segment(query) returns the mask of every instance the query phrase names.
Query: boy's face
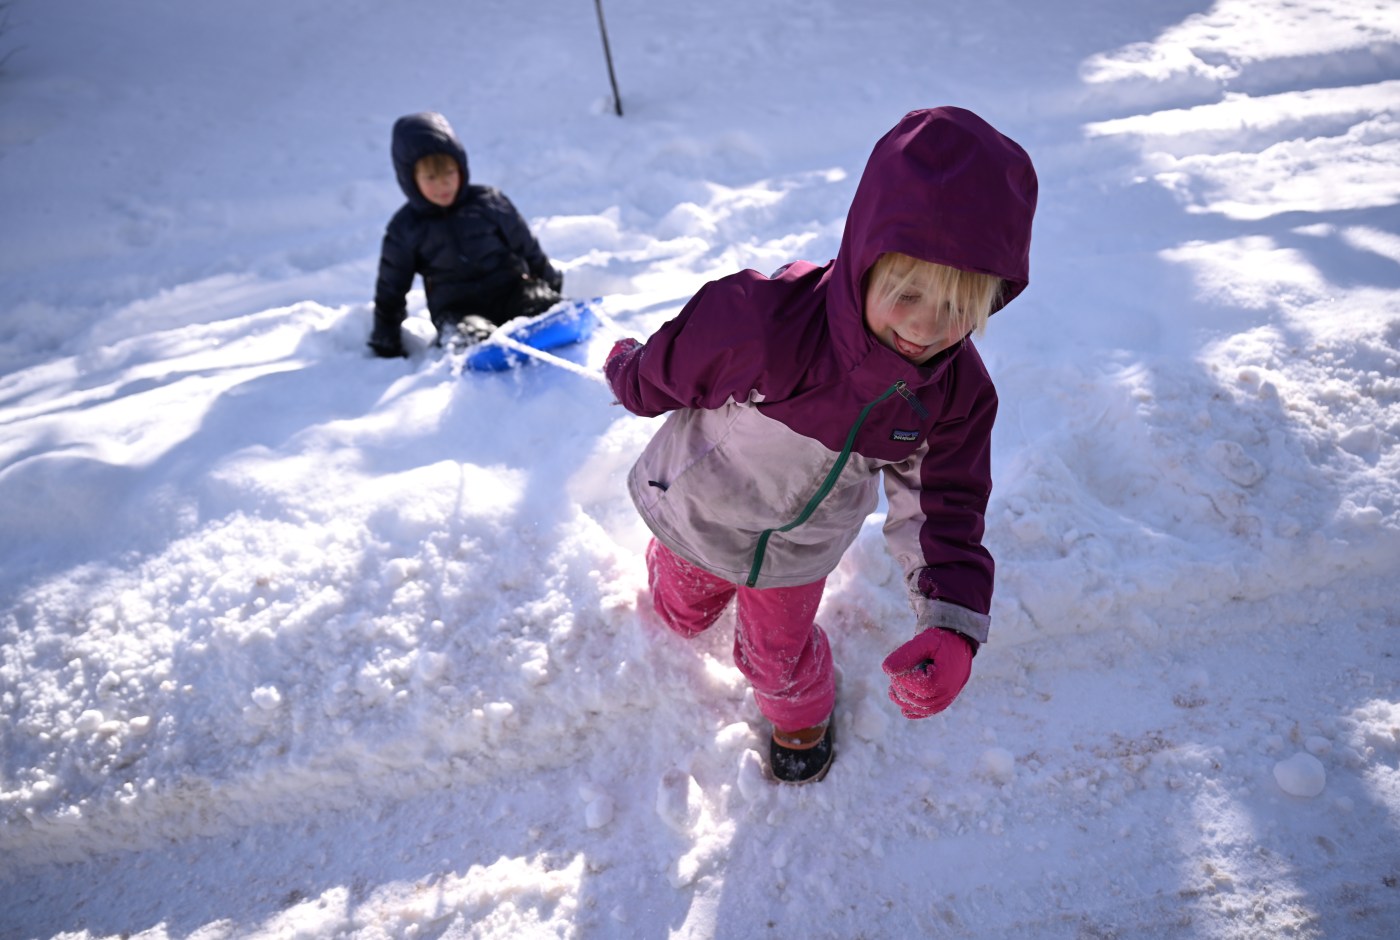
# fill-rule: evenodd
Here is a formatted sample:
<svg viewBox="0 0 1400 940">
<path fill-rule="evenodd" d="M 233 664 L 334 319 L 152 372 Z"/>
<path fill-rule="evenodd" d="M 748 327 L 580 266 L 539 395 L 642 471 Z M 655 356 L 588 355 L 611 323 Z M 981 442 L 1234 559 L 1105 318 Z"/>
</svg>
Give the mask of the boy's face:
<svg viewBox="0 0 1400 940">
<path fill-rule="evenodd" d="M 866 289 L 865 308 L 865 324 L 877 341 L 912 363 L 920 365 L 962 340 L 967 333 L 952 314 L 952 305 L 943 297 L 934 295 L 930 289 L 915 281 L 893 296 L 887 296 L 873 283 Z"/>
<path fill-rule="evenodd" d="M 455 201 L 460 184 L 460 175 L 455 162 L 438 169 L 431 168 L 428 160 L 419 160 L 415 166 L 414 173 L 415 182 L 421 194 L 431 203 L 440 207 L 449 207 Z"/>
</svg>

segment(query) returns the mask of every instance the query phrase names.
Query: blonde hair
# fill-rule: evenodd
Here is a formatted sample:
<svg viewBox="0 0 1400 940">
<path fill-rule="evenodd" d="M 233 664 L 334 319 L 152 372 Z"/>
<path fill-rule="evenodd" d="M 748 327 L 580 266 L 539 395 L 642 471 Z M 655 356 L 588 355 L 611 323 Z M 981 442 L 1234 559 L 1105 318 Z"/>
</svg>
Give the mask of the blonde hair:
<svg viewBox="0 0 1400 940">
<path fill-rule="evenodd" d="M 945 298 L 951 305 L 954 317 L 964 335 L 968 333 L 982 334 L 993 307 L 1002 289 L 1002 279 L 992 275 L 964 270 L 922 260 L 897 252 L 881 254 L 870 270 L 869 283 L 886 303 L 913 288 L 932 296 Z"/>
<path fill-rule="evenodd" d="M 416 172 L 420 170 L 430 175 L 439 175 L 454 170 L 460 170 L 457 161 L 450 154 L 439 152 L 429 154 L 416 161 L 414 168 Z"/>
</svg>

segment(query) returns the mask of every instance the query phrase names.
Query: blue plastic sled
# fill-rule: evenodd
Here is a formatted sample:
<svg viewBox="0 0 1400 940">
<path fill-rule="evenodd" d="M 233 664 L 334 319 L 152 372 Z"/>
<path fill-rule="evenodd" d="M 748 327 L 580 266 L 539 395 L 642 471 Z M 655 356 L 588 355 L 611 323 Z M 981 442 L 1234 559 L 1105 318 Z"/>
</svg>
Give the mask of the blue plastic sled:
<svg viewBox="0 0 1400 940">
<path fill-rule="evenodd" d="M 588 300 L 562 301 L 547 311 L 519 325 L 510 327 L 506 334 L 512 339 L 536 349 L 549 350 L 581 341 L 589 337 L 598 323 L 594 308 L 602 299 L 595 298 Z M 465 359 L 465 369 L 477 371 L 503 371 L 517 366 L 529 360 L 529 355 L 487 341 L 471 349 Z"/>
</svg>

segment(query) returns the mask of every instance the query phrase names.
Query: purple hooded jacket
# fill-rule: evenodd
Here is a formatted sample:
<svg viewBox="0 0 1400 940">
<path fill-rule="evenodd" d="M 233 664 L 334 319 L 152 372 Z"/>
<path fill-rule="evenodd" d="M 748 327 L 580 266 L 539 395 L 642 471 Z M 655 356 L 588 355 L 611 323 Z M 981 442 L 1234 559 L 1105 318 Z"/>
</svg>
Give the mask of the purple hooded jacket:
<svg viewBox="0 0 1400 940">
<path fill-rule="evenodd" d="M 920 627 L 944 626 L 985 642 L 993 587 L 994 561 L 981 543 L 990 488 L 990 439 L 997 406 L 996 391 L 970 338 L 919 367 L 877 342 L 864 325 L 865 277 L 880 254 L 891 251 L 1004 279 L 998 308 L 1025 289 L 1037 180 L 1030 159 L 1021 148 L 968 110 L 940 108 L 910 112 L 875 145 L 854 197 L 837 258 L 823 267 L 796 261 L 769 278 L 747 270 L 707 284 L 646 342 L 611 358 L 605 372 L 620 403 L 639 416 L 669 415 L 628 476 L 630 493 L 643 519 L 658 539 L 678 555 L 725 579 L 761 588 L 811 583 L 831 573 L 878 502 L 876 478 L 883 475 L 889 508 L 884 530 L 892 553 L 903 567 Z"/>
</svg>

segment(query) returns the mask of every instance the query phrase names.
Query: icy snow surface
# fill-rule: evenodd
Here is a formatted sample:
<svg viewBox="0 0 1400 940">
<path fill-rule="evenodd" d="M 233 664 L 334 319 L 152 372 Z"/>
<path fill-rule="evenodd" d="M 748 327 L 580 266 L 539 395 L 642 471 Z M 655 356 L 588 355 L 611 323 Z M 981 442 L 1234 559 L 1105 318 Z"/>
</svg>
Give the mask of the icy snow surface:
<svg viewBox="0 0 1400 940">
<path fill-rule="evenodd" d="M 626 116 L 613 116 L 593 5 L 580 0 L 15 3 L 0 48 L 0 401 L 0 937 L 574 937 L 1381 938 L 1400 932 L 1400 4 L 1325 0 L 733 2 L 605 4 Z M 412 360 L 367 359 L 370 298 L 382 226 L 401 201 L 387 159 L 392 119 L 423 108 L 446 112 L 467 143 L 475 179 L 502 187 L 529 218 L 575 296 L 598 296 L 621 329 L 643 335 L 666 321 L 709 276 L 832 255 L 868 148 L 908 108 L 970 106 L 1028 147 L 1043 180 L 1030 290 L 993 321 L 982 347 L 1002 395 L 987 541 L 1000 561 L 993 630 L 964 695 L 944 716 L 911 724 L 887 701 L 879 662 L 914 626 L 874 516 L 832 580 L 821 613 L 841 669 L 838 761 L 821 785 L 779 790 L 761 772 L 765 728 L 730 658 L 731 618 L 693 644 L 663 634 L 645 612 L 644 541 L 621 479 L 655 425 L 614 408 L 603 386 L 555 366 L 473 377 L 430 350 L 421 293 L 411 296 Z M 616 335 L 606 330 L 565 356 L 595 371 Z"/>
</svg>

